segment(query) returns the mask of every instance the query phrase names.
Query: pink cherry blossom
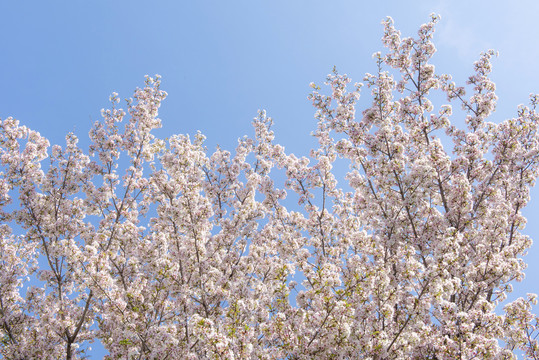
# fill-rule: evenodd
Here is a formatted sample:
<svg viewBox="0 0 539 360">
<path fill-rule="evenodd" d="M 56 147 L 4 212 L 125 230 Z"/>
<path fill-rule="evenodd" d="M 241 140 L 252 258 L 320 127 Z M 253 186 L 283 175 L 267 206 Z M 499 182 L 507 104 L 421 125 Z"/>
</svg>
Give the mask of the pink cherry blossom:
<svg viewBox="0 0 539 360">
<path fill-rule="evenodd" d="M 334 70 L 328 77 L 324 88 L 313 83 L 310 98 L 315 108 L 317 146 L 302 158 L 288 152 L 275 141 L 271 118 L 262 110 L 253 121 L 254 137 L 240 138 L 234 152 L 223 149 L 207 150 L 202 133 L 160 139 L 151 133 L 162 125 L 157 112 L 167 94 L 160 88 L 160 77 L 147 77 L 145 87 L 136 90 L 123 111 L 117 93 L 110 95 L 111 106 L 91 128 L 89 151 L 80 149 L 76 135 L 68 133 L 65 145 L 52 145 L 38 133 L 9 118 L 0 121 L 0 354 L 7 359 L 78 359 L 91 354 L 87 343 L 99 340 L 114 359 L 510 359 L 519 351 L 529 358 L 539 358 L 538 318 L 532 311 L 536 295 L 506 303 L 514 282 L 524 279 L 524 256 L 532 241 L 522 231 L 526 223 L 522 213 L 539 172 L 538 97 L 532 94 L 530 105 L 519 107 L 513 119 L 492 119 L 497 99 L 491 78 L 493 51 L 484 52 L 474 66 L 475 72 L 463 86 L 455 84 L 447 74 L 439 74 L 430 62 L 436 50 L 432 40 L 438 16 L 434 16 L 421 26 L 416 37 L 402 37 L 390 17 L 383 22 L 385 51 L 373 55 L 377 70 L 352 87 L 350 78 Z M 339 170 L 344 163 L 350 168 L 345 174 Z"/>
</svg>

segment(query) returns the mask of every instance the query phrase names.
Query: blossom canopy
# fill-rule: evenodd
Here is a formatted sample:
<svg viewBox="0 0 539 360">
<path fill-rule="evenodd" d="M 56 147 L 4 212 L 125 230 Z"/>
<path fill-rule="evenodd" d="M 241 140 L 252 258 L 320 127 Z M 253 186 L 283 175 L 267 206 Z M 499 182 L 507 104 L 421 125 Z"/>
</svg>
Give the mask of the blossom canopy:
<svg viewBox="0 0 539 360">
<path fill-rule="evenodd" d="M 456 85 L 449 75 L 438 74 L 430 61 L 436 50 L 433 41 L 436 15 L 411 38 L 403 38 L 389 17 L 383 23 L 385 52 L 373 55 L 378 71 L 351 87 L 349 78 L 335 71 L 327 77 L 327 94 L 313 82 L 310 98 L 316 110 L 317 127 L 313 134 L 319 144 L 305 157 L 289 154 L 273 139 L 272 120 L 262 110 L 253 122 L 255 136 L 239 139 L 234 154 L 221 148 L 208 152 L 202 135 L 175 135 L 163 141 L 151 133 L 162 125 L 157 112 L 166 95 L 158 78 L 147 77 L 144 89 L 137 89 L 123 111 L 117 94 L 111 95 L 111 107 L 90 131 L 91 146 L 84 152 L 74 134 L 67 134 L 65 146 L 55 145 L 10 117 L 0 122 L 0 354 L 7 359 L 76 359 L 91 353 L 87 342 L 100 341 L 113 359 L 189 359 L 212 358 L 241 359 L 453 359 L 460 358 L 511 359 L 520 350 L 531 358 L 539 358 L 536 336 L 537 317 L 531 312 L 536 295 L 504 304 L 512 282 L 523 279 L 525 266 L 522 257 L 533 242 L 521 232 L 527 220 L 521 215 L 538 174 L 539 158 L 537 96 L 531 96 L 530 105 L 519 107 L 515 118 L 490 123 L 497 100 L 495 84 L 490 80 L 492 51 L 482 53 L 465 87 Z M 366 87 L 370 103 L 360 108 L 360 91 Z M 349 171 L 336 171 L 345 163 Z"/>
</svg>

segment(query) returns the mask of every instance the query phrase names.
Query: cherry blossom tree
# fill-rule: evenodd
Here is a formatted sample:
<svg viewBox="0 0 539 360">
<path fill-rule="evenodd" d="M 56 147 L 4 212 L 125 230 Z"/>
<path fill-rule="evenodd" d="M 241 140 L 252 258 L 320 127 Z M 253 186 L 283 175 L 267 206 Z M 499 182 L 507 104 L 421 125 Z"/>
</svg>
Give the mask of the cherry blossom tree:
<svg viewBox="0 0 539 360">
<path fill-rule="evenodd" d="M 539 359 L 537 319 L 532 310 L 536 295 L 505 304 L 512 282 L 524 279 L 524 256 L 532 241 L 522 233 L 526 220 L 522 213 L 538 173 L 539 159 L 537 97 L 532 95 L 530 106 L 520 106 L 515 118 L 489 123 L 496 106 L 495 84 L 490 80 L 492 50 L 481 55 L 465 87 L 456 86 L 449 75 L 437 74 L 430 60 L 436 50 L 432 41 L 436 15 L 412 38 L 402 38 L 390 18 L 383 22 L 385 52 L 374 55 L 378 71 L 351 88 L 349 78 L 334 71 L 327 79 L 328 92 L 313 84 L 310 97 L 316 109 L 317 127 L 313 134 L 319 143 L 308 156 L 296 157 L 274 141 L 271 119 L 263 112 L 253 121 L 255 136 L 240 138 L 234 153 L 218 148 L 211 153 L 205 148 L 203 135 L 175 135 L 162 141 L 151 133 L 162 125 L 157 112 L 166 95 L 158 78 L 147 78 L 145 88 L 136 90 L 125 111 L 120 108 L 117 93 L 111 96 L 111 107 L 91 129 L 89 151 L 82 151 L 74 134 L 67 134 L 65 146 L 49 146 L 49 141 L 11 118 L 0 121 L 0 354 L 6 359 L 77 359 L 92 354 L 88 344 L 100 340 L 112 359 L 511 359 L 518 350 L 530 358 Z M 358 111 L 361 86 L 371 91 L 366 104 Z M 350 166 L 345 174 L 333 169 L 338 163 Z"/>
</svg>

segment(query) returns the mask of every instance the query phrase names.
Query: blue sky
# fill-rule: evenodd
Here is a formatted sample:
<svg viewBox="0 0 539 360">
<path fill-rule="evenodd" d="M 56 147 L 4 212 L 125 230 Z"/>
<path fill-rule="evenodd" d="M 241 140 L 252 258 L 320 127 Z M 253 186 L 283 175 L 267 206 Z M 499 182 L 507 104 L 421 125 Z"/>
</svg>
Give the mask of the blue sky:
<svg viewBox="0 0 539 360">
<path fill-rule="evenodd" d="M 438 51 L 433 61 L 439 71 L 453 74 L 456 81 L 463 84 L 480 52 L 492 48 L 501 53 L 494 63 L 493 78 L 498 88 L 499 104 L 493 120 L 499 121 L 515 115 L 517 104 L 526 103 L 530 92 L 539 92 L 538 49 L 539 25 L 535 18 L 539 12 L 539 2 L 535 1 L 460 1 L 319 1 L 315 0 L 229 1 L 4 1 L 0 3 L 0 32 L 2 36 L 0 62 L 0 119 L 11 115 L 56 143 L 63 144 L 66 131 L 74 131 L 87 145 L 87 134 L 93 122 L 100 119 L 100 109 L 108 106 L 108 96 L 115 90 L 122 98 L 130 97 L 134 88 L 143 85 L 144 75 L 163 75 L 162 86 L 169 94 L 162 107 L 163 128 L 156 133 L 163 137 L 176 133 L 194 134 L 198 129 L 207 136 L 210 150 L 217 144 L 232 150 L 238 137 L 251 133 L 251 121 L 259 109 L 266 109 L 275 122 L 276 139 L 290 151 L 303 156 L 312 142 L 309 133 L 315 128 L 314 111 L 307 99 L 310 81 L 321 84 L 333 66 L 360 82 L 365 72 L 376 72 L 371 54 L 382 49 L 380 39 L 382 32 L 381 20 L 390 14 L 404 35 L 413 35 L 419 26 L 428 20 L 431 11 L 442 15 L 435 37 Z M 531 249 L 526 261 L 530 264 L 525 282 L 515 285 L 515 296 L 539 291 L 539 244 Z M 539 240 L 539 190 L 532 193 L 533 200 L 525 212 L 529 220 L 526 232 Z"/>
</svg>

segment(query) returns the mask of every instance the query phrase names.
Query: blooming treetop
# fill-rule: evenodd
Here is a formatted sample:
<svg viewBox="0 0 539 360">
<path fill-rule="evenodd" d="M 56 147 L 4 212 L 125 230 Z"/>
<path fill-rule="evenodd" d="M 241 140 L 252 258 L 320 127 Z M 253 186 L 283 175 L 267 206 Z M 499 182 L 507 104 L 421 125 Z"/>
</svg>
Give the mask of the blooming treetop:
<svg viewBox="0 0 539 360">
<path fill-rule="evenodd" d="M 89 152 L 79 149 L 77 136 L 69 134 L 63 147 L 55 145 L 10 117 L 0 122 L 0 353 L 6 359 L 76 359 L 91 353 L 87 343 L 98 339 L 109 352 L 110 359 L 433 359 L 512 358 L 518 348 L 531 358 L 539 358 L 536 336 L 537 317 L 530 311 L 536 295 L 502 306 L 512 282 L 523 279 L 523 256 L 532 243 L 521 231 L 526 221 L 521 214 L 538 173 L 538 97 L 531 97 L 531 107 L 520 106 L 516 117 L 497 123 L 487 121 L 496 107 L 495 85 L 490 79 L 492 50 L 481 55 L 466 88 L 457 86 L 448 75 L 438 74 L 429 62 L 435 50 L 432 40 L 436 16 L 412 38 L 402 38 L 390 18 L 383 22 L 386 53 L 375 53 L 378 72 L 364 77 L 373 102 L 357 112 L 361 83 L 349 90 L 350 78 L 335 72 L 327 78 L 330 94 L 323 94 L 316 85 L 310 97 L 316 109 L 318 146 L 306 157 L 297 157 L 275 142 L 270 119 L 262 111 L 254 121 L 255 138 L 241 138 L 234 154 L 220 148 L 209 154 L 202 136 L 176 135 L 162 141 L 151 133 L 162 125 L 157 111 L 165 95 L 158 78 L 147 78 L 146 87 L 137 90 L 123 112 L 116 93 L 111 98 L 112 106 L 91 129 Z M 461 129 L 451 123 L 452 103 L 463 109 L 465 124 Z M 428 98 L 437 92 L 446 95 L 448 104 L 436 105 Z M 332 168 L 336 162 L 348 162 L 349 170 L 344 176 Z M 278 184 L 276 174 L 286 174 L 284 184 Z"/>
</svg>

